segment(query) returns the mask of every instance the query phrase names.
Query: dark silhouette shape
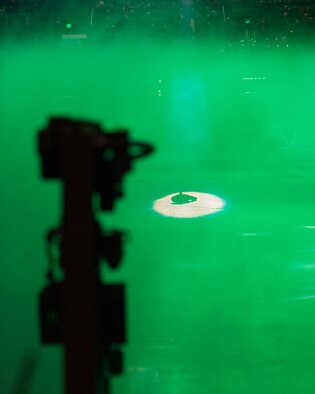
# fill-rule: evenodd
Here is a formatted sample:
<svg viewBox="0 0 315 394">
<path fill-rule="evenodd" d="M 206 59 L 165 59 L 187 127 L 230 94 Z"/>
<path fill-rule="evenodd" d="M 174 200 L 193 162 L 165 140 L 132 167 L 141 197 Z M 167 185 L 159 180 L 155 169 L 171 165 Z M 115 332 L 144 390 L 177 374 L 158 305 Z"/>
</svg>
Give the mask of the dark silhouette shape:
<svg viewBox="0 0 315 394">
<path fill-rule="evenodd" d="M 171 198 L 172 202 L 172 204 L 176 205 L 187 204 L 193 202 L 195 202 L 197 199 L 197 197 L 192 196 L 188 194 L 185 194 L 181 192 L 180 193 L 176 195 Z"/>
<path fill-rule="evenodd" d="M 40 311 L 41 337 L 44 344 L 63 344 L 65 353 L 65 394 L 110 394 L 110 376 L 123 373 L 123 353 L 120 346 L 126 342 L 125 285 L 116 283 L 111 285 L 103 282 L 100 273 L 100 262 L 104 259 L 113 270 L 122 262 L 124 233 L 120 231 L 109 231 L 103 232 L 97 220 L 92 198 L 97 193 L 100 203 L 100 209 L 108 211 L 113 210 L 116 199 L 122 196 L 122 182 L 125 175 L 131 170 L 133 161 L 152 152 L 153 148 L 149 144 L 129 141 L 128 130 L 117 130 L 113 133 L 102 129 L 98 124 L 64 118 L 52 118 L 47 128 L 41 131 L 38 139 L 42 173 L 45 179 L 59 179 L 63 185 L 63 212 L 61 225 L 49 231 L 47 235 L 49 264 L 47 275 L 48 282 L 40 294 Z M 54 259 L 50 250 L 54 243 L 59 249 L 60 259 Z M 56 263 L 64 272 L 64 276 L 60 281 L 56 275 Z"/>
</svg>

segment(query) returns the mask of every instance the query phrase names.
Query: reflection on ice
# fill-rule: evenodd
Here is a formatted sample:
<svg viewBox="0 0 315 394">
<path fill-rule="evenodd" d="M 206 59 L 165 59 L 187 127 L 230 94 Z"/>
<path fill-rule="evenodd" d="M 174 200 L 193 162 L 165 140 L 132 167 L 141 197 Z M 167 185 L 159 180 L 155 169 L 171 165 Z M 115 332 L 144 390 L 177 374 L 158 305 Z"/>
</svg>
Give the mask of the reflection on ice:
<svg viewBox="0 0 315 394">
<path fill-rule="evenodd" d="M 178 218 L 194 218 L 212 214 L 220 211 L 225 207 L 225 203 L 222 199 L 217 196 L 211 194 L 195 192 L 185 192 L 180 195 L 185 196 L 189 195 L 189 203 L 174 204 L 174 198 L 178 198 L 179 194 L 177 193 L 166 196 L 155 201 L 154 204 L 153 209 L 157 212 L 163 215 Z"/>
<path fill-rule="evenodd" d="M 315 295 L 308 295 L 306 296 L 296 297 L 288 299 L 287 301 L 301 301 L 306 300 L 315 299 Z"/>
</svg>

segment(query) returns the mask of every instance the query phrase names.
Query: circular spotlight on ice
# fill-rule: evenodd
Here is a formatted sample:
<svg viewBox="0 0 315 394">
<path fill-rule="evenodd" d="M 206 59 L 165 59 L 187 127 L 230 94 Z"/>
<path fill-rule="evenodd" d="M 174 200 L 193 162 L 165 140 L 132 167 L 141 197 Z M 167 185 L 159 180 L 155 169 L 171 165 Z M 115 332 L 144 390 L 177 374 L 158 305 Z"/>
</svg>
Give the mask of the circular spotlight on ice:
<svg viewBox="0 0 315 394">
<path fill-rule="evenodd" d="M 222 210 L 225 206 L 225 202 L 217 196 L 208 193 L 190 192 L 181 192 L 168 195 L 155 201 L 153 207 L 154 210 L 162 215 L 177 218 L 194 218 L 212 214 Z"/>
</svg>

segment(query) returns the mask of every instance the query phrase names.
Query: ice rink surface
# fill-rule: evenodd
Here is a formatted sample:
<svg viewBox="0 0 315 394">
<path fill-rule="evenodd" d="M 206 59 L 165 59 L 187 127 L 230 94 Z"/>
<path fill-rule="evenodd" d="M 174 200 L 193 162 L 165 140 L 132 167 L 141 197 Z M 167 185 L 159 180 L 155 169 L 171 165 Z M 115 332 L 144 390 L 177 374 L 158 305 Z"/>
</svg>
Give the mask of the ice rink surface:
<svg viewBox="0 0 315 394">
<path fill-rule="evenodd" d="M 128 127 L 134 139 L 152 143 L 156 149 L 155 154 L 137 163 L 125 183 L 125 195 L 112 214 L 99 214 L 104 227 L 126 229 L 130 235 L 126 244 L 124 265 L 117 273 L 104 268 L 102 274 L 105 281 L 125 281 L 128 289 L 128 343 L 125 348 L 126 362 L 124 375 L 113 380 L 113 394 L 281 394 L 313 394 L 315 381 L 314 366 L 315 342 L 315 114 L 314 110 L 315 56 L 309 48 L 222 48 L 212 43 L 183 42 L 163 43 L 136 38 L 92 45 L 69 42 L 28 44 L 16 42 L 2 44 L 0 51 L 0 127 L 1 161 L 0 322 L 0 377 L 2 394 L 17 393 L 25 362 L 29 394 L 60 394 L 62 382 L 61 351 L 58 347 L 40 347 L 37 318 L 37 295 L 44 282 L 46 262 L 43 238 L 46 230 L 58 223 L 60 216 L 60 188 L 57 182 L 44 182 L 40 177 L 36 140 L 37 132 L 46 125 L 50 116 L 64 116 L 99 122 L 106 128 Z M 225 202 L 215 214 L 178 218 L 161 214 L 154 209 L 156 202 L 180 192 L 215 196 Z M 208 205 L 204 200 L 185 205 L 187 212 L 198 203 Z"/>
</svg>

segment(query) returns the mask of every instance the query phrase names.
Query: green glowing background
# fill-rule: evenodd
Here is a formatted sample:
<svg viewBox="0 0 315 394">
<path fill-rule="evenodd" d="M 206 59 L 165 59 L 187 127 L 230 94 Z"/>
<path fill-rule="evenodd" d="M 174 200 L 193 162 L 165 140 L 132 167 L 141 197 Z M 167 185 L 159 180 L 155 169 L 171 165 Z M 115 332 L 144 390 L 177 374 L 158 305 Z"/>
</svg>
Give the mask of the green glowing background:
<svg viewBox="0 0 315 394">
<path fill-rule="evenodd" d="M 35 140 L 37 131 L 46 124 L 49 115 L 64 115 L 101 122 L 107 128 L 128 126 L 134 139 L 152 142 L 157 148 L 156 154 L 136 164 L 125 184 L 126 197 L 118 203 L 115 213 L 100 215 L 104 226 L 126 229 L 130 232 L 123 266 L 117 274 L 103 268 L 104 279 L 111 281 L 125 280 L 128 286 L 128 344 L 125 348 L 127 372 L 113 382 L 114 394 L 237 394 L 310 394 L 314 392 L 315 316 L 315 217 L 315 168 L 314 54 L 302 47 L 278 49 L 241 48 L 222 52 L 209 44 L 186 43 L 160 44 L 138 39 L 134 41 L 123 40 L 92 46 L 69 43 L 28 45 L 9 43 L 1 46 L 0 81 L 1 206 L 0 281 L 0 376 L 1 394 L 26 393 L 26 382 L 31 394 L 59 394 L 62 386 L 61 350 L 57 347 L 41 347 L 39 343 L 36 306 L 38 293 L 43 284 L 46 264 L 43 239 L 46 229 L 58 223 L 60 210 L 60 186 L 55 182 L 45 182 L 40 179 Z M 189 190 L 218 195 L 226 201 L 226 209 L 216 215 L 188 220 L 179 220 L 160 216 L 152 210 L 154 200 L 181 190 Z M 25 359 L 28 379 L 23 380 Z M 19 381 L 24 381 L 25 389 L 19 391 Z"/>
</svg>

